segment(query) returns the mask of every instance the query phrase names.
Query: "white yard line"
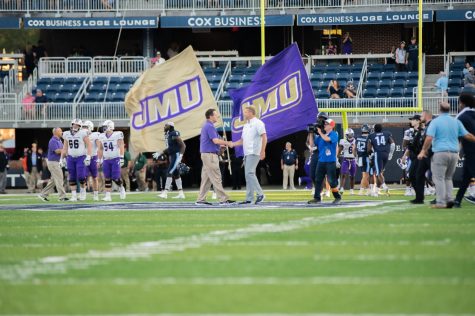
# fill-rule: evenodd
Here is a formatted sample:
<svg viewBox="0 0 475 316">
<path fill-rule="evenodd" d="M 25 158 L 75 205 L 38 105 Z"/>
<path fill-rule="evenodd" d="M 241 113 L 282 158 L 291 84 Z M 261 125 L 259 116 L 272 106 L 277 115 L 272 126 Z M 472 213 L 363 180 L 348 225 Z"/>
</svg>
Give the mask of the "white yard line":
<svg viewBox="0 0 475 316">
<path fill-rule="evenodd" d="M 443 277 L 397 277 L 393 278 L 387 277 L 192 277 L 188 278 L 182 277 L 177 277 L 148 278 L 96 278 L 92 279 L 82 278 L 73 278 L 33 279 L 27 284 L 42 285 L 92 285 L 105 284 L 131 286 L 136 285 L 209 285 L 213 286 L 228 285 L 330 285 L 362 285 L 366 286 L 373 285 L 377 286 L 382 285 L 420 285 L 424 286 L 435 285 L 447 285 L 451 286 L 470 285 L 475 285 L 475 278 Z"/>
<path fill-rule="evenodd" d="M 136 313 L 132 314 L 123 313 L 119 314 L 46 314 L 49 316 L 475 316 L 475 314 L 465 313 L 456 314 L 444 313 L 146 313 L 140 314 Z M 38 316 L 33 314 L 30 315 L 26 314 L 4 314 L 4 316 Z"/>
<path fill-rule="evenodd" d="M 371 210 L 361 210 L 350 212 L 341 212 L 329 215 L 309 217 L 277 223 L 253 224 L 242 228 L 227 230 L 219 230 L 190 236 L 161 240 L 133 243 L 127 246 L 115 247 L 108 250 L 91 250 L 85 253 L 80 253 L 63 256 L 51 256 L 31 261 L 27 261 L 14 265 L 5 267 L 0 270 L 0 278 L 14 282 L 31 279 L 40 274 L 62 274 L 74 269 L 84 269 L 109 262 L 116 259 L 134 260 L 148 258 L 154 255 L 164 255 L 202 247 L 208 245 L 216 245 L 230 241 L 241 240 L 253 236 L 263 234 L 273 234 L 302 229 L 313 226 L 342 221 L 363 218 L 375 215 L 379 215 L 402 210 L 398 204 L 390 206 L 384 206 Z M 412 207 L 407 205 L 406 210 Z"/>
</svg>

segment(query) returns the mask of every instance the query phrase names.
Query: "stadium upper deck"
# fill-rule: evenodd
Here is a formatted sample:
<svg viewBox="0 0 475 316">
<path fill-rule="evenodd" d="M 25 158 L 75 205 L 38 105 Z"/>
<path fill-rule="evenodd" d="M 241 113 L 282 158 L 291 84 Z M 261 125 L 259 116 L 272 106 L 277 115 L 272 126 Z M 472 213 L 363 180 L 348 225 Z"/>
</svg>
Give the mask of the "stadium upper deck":
<svg viewBox="0 0 475 316">
<path fill-rule="evenodd" d="M 68 13 L 95 13 L 99 12 L 135 15 L 145 14 L 149 15 L 151 11 L 155 11 L 164 13 L 168 12 L 179 15 L 187 15 L 192 10 L 202 11 L 207 13 L 223 11 L 255 11 L 260 7 L 259 0 L 133 0 L 58 0 L 54 1 L 48 0 L 5 0 L 0 2 L 0 12 L 23 13 L 29 14 L 46 13 L 58 14 L 63 12 Z M 380 10 L 391 10 L 391 7 L 399 8 L 404 7 L 417 6 L 418 0 L 266 0 L 266 9 L 284 12 L 297 10 L 310 11 L 317 9 L 343 9 L 358 8 Z M 455 5 L 473 4 L 475 0 L 424 0 L 424 4 L 428 6 L 445 7 L 451 8 Z"/>
</svg>

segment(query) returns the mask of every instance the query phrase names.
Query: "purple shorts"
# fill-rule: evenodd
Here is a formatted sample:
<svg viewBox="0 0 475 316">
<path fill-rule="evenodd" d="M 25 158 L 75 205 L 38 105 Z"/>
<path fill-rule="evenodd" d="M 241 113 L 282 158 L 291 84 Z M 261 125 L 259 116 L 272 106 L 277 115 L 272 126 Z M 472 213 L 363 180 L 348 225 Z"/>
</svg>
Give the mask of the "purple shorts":
<svg viewBox="0 0 475 316">
<path fill-rule="evenodd" d="M 69 181 L 73 182 L 85 180 L 86 176 L 86 168 L 84 164 L 84 160 L 86 156 L 73 157 L 69 156 L 67 158 L 67 167 L 69 175 Z"/>
<path fill-rule="evenodd" d="M 93 156 L 92 158 L 91 156 L 91 161 L 90 165 L 86 167 L 87 169 L 88 176 L 93 176 L 91 177 L 96 178 L 98 175 L 97 160 L 97 156 Z"/>
<path fill-rule="evenodd" d="M 352 177 L 354 177 L 356 173 L 357 164 L 356 163 L 356 159 L 349 159 L 343 158 L 343 161 L 341 165 L 341 174 L 349 175 Z"/>
<path fill-rule="evenodd" d="M 116 157 L 118 158 L 108 159 L 103 161 L 103 169 L 104 177 L 105 179 L 109 179 L 116 180 L 121 178 L 121 174 L 120 173 L 121 169 L 120 162 L 120 157 Z"/>
</svg>

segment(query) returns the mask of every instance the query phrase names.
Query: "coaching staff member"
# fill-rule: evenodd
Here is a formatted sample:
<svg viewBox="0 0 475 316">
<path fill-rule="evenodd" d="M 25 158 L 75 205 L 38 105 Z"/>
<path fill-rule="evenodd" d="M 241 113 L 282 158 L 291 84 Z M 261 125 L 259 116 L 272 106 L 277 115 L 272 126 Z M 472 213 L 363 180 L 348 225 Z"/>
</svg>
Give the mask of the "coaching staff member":
<svg viewBox="0 0 475 316">
<path fill-rule="evenodd" d="M 337 157 L 336 153 L 338 144 L 338 133 L 333 130 L 335 126 L 335 121 L 331 119 L 326 119 L 324 127 L 324 132 L 319 128 L 317 128 L 319 137 L 315 139 L 316 143 L 311 145 L 311 146 L 315 145 L 318 149 L 319 153 L 319 157 L 316 172 L 316 179 L 314 196 L 313 200 L 308 201 L 308 204 L 316 204 L 321 203 L 321 192 L 324 178 L 327 176 L 333 195 L 335 199 L 332 203 L 338 203 L 341 199 L 338 188 L 338 181 L 336 173 L 336 167 Z"/>
<path fill-rule="evenodd" d="M 221 173 L 219 163 L 220 145 L 226 146 L 230 143 L 220 139 L 214 125 L 219 120 L 219 113 L 214 109 L 210 109 L 205 112 L 206 121 L 201 129 L 200 142 L 200 147 L 201 159 L 203 164 L 201 176 L 200 192 L 199 193 L 198 198 L 195 204 L 200 205 L 208 205 L 212 204 L 206 201 L 206 196 L 212 184 L 217 195 L 221 205 L 228 205 L 233 203 L 223 189 Z"/>
</svg>

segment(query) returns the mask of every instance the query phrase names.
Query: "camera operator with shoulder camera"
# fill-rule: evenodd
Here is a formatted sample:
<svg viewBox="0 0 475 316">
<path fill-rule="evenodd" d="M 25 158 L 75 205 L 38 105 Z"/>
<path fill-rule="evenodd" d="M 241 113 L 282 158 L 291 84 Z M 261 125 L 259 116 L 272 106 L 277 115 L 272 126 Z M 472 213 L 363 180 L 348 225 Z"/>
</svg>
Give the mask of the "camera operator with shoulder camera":
<svg viewBox="0 0 475 316">
<path fill-rule="evenodd" d="M 317 128 L 319 125 L 321 129 L 324 130 L 324 124 L 326 119 L 328 119 L 328 115 L 324 112 L 320 112 L 317 117 L 317 122 L 313 124 L 308 125 L 307 128 L 308 135 L 307 138 L 307 146 L 309 149 L 311 154 L 310 161 L 310 176 L 313 183 L 315 190 L 316 180 L 316 168 L 317 168 L 319 152 L 317 147 L 315 147 L 316 141 L 319 136 L 317 132 Z"/>
<path fill-rule="evenodd" d="M 327 176 L 333 195 L 335 199 L 332 203 L 337 203 L 341 200 L 341 196 L 338 191 L 338 181 L 336 173 L 337 163 L 337 157 L 338 133 L 333 130 L 336 124 L 333 120 L 328 118 L 324 120 L 320 116 L 315 127 L 314 125 L 313 132 L 315 135 L 315 128 L 318 135 L 310 143 L 311 147 L 316 146 L 318 150 L 318 162 L 315 177 L 315 185 L 314 198 L 307 203 L 310 204 L 317 204 L 321 203 L 321 192 L 324 178 Z M 309 128 L 309 133 L 313 131 Z"/>
</svg>

